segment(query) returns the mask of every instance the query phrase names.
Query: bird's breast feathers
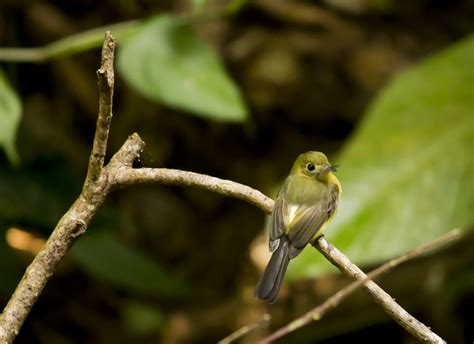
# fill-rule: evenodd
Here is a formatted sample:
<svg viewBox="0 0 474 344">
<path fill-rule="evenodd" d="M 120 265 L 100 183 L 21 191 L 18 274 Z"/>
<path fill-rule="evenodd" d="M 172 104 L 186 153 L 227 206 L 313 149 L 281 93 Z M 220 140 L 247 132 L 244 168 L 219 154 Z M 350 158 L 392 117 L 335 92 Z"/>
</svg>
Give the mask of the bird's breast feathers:
<svg viewBox="0 0 474 344">
<path fill-rule="evenodd" d="M 341 188 L 340 184 L 335 176 L 330 173 L 328 183 L 303 183 L 307 185 L 298 185 L 303 187 L 300 192 L 290 192 L 294 197 L 284 197 L 281 212 L 284 227 L 285 225 L 285 231 L 289 231 L 298 222 L 302 220 L 304 221 L 313 211 L 326 213 L 327 217 L 331 218 L 338 204 L 341 192 Z M 294 180 L 289 180 L 291 181 L 286 185 L 287 191 L 295 186 Z"/>
</svg>

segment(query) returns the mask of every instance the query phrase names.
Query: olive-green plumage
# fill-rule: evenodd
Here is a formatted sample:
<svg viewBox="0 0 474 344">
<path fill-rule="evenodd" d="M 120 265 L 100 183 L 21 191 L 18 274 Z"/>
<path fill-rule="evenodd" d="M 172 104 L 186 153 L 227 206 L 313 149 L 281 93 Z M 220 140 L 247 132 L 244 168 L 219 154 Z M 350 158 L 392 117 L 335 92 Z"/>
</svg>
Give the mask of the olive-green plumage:
<svg viewBox="0 0 474 344">
<path fill-rule="evenodd" d="M 300 155 L 294 163 L 289 175 L 286 179 L 278 194 L 273 210 L 270 231 L 269 246 L 272 256 L 261 278 L 256 287 L 255 293 L 258 298 L 271 302 L 276 300 L 289 260 L 297 256 L 307 244 L 316 239 L 333 216 L 338 205 L 341 192 L 341 185 L 333 173 L 337 169 L 330 165 L 326 156 L 321 152 L 311 151 Z"/>
</svg>

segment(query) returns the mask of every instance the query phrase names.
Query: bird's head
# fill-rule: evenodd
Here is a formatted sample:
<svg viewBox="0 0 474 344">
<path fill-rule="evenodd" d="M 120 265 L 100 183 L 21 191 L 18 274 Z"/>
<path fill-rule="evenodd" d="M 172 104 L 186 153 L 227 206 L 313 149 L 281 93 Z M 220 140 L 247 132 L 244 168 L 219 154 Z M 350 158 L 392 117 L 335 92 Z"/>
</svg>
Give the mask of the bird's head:
<svg viewBox="0 0 474 344">
<path fill-rule="evenodd" d="M 315 178 L 321 181 L 327 181 L 328 175 L 333 172 L 337 170 L 336 166 L 332 166 L 329 162 L 325 154 L 315 151 L 310 151 L 299 155 L 293 165 L 291 170 L 291 174 L 296 175 L 302 175 Z"/>
</svg>

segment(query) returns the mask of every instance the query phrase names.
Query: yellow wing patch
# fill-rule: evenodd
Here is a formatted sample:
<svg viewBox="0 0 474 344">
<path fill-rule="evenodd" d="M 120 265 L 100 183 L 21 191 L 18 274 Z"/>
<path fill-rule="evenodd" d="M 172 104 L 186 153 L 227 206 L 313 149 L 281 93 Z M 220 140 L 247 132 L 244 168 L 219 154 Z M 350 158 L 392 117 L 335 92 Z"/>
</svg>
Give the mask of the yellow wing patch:
<svg viewBox="0 0 474 344">
<path fill-rule="evenodd" d="M 288 207 L 288 220 L 287 225 L 291 224 L 295 218 L 297 213 L 298 208 L 299 210 L 299 205 L 295 204 L 289 204 Z"/>
</svg>

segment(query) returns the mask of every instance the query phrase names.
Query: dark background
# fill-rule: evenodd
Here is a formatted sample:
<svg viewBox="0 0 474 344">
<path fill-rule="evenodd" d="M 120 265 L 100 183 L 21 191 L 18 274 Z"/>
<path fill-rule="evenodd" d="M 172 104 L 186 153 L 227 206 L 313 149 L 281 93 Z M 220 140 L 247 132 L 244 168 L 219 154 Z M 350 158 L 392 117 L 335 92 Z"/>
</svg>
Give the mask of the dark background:
<svg viewBox="0 0 474 344">
<path fill-rule="evenodd" d="M 298 153 L 318 149 L 333 158 L 351 133 L 371 100 L 392 75 L 463 37 L 474 30 L 474 4 L 470 1 L 347 1 L 349 8 L 330 1 L 288 2 L 282 6 L 266 1 L 251 2 L 232 16 L 198 20 L 194 28 L 217 49 L 231 75 L 237 83 L 249 107 L 251 120 L 243 125 L 212 122 L 144 99 L 117 75 L 109 153 L 117 150 L 129 134 L 137 131 L 148 145 L 143 160 L 144 166 L 186 169 L 240 182 L 272 195 Z M 68 256 L 47 286 L 20 333 L 17 343 L 207 343 L 216 341 L 267 311 L 273 315 L 272 328 L 294 319 L 350 281 L 338 275 L 329 275 L 315 281 L 300 281 L 283 290 L 280 301 L 274 305 L 261 304 L 251 294 L 259 273 L 248 253 L 254 239 L 263 233 L 264 215 L 249 204 L 193 188 L 140 186 L 114 192 L 89 230 L 111 232 L 121 242 L 150 256 L 170 275 L 184 283 L 191 292 L 149 295 L 115 287 L 91 275 Z M 4 155 L 0 156 L 0 170 L 5 184 L 18 198 L 0 224 L 2 233 L 13 226 L 45 239 L 80 191 L 93 138 L 98 102 L 95 74 L 101 57 L 98 49 L 39 64 L 2 64 L 10 81 L 23 102 L 23 116 L 17 141 L 22 162 L 19 168 L 11 168 Z M 24 47 L 39 46 L 74 33 L 104 25 L 165 12 L 184 13 L 190 8 L 187 1 L 0 1 L 0 45 Z M 451 342 L 473 341 L 471 322 L 474 299 L 473 288 L 454 294 L 448 291 L 433 298 L 423 288 L 424 271 L 441 260 L 449 262 L 449 271 L 463 271 L 471 260 L 473 239 L 468 237 L 455 247 L 404 266 L 383 278 L 380 285 L 418 317 Z M 378 342 L 392 343 L 413 342 L 412 338 L 381 311 L 364 292 L 358 292 L 319 323 L 311 325 L 280 341 L 309 343 Z M 3 306 L 33 253 L 11 248 L 13 269 L 0 280 L 3 285 L 0 302 Z M 266 331 L 262 329 L 243 340 L 252 342 Z M 327 16 L 322 19 L 317 15 L 321 9 Z"/>
</svg>

